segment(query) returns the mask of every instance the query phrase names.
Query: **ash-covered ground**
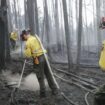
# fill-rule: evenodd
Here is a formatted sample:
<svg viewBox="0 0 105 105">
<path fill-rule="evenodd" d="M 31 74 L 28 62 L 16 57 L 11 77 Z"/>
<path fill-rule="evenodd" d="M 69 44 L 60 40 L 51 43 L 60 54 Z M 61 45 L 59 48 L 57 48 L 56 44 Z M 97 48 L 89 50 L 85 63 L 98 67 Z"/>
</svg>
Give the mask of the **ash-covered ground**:
<svg viewBox="0 0 105 105">
<path fill-rule="evenodd" d="M 33 70 L 32 65 L 28 64 L 26 64 L 24 75 L 22 81 L 22 83 L 20 87 L 17 92 L 16 91 L 14 96 L 15 102 L 14 100 L 15 104 L 20 105 L 73 105 L 69 103 L 62 97 L 56 97 L 52 95 L 51 96 L 51 92 L 46 82 L 47 93 L 47 97 L 43 99 L 40 99 L 39 96 L 39 85 L 36 78 L 35 74 L 32 73 Z M 18 83 L 18 81 L 20 77 L 21 72 L 23 64 L 23 60 L 18 60 L 14 59 L 16 60 L 10 60 L 12 61 L 6 64 L 6 69 L 2 71 L 2 72 L 0 75 L 0 105 L 10 105 L 10 101 L 11 97 L 10 98 L 11 92 L 12 92 L 14 88 L 12 87 L 7 87 L 7 84 L 14 83 Z M 64 92 L 65 95 L 77 105 L 86 105 L 85 98 L 85 94 L 88 92 L 75 85 L 71 84 L 71 85 L 61 81 L 61 80 L 56 78 L 57 81 L 59 85 L 62 92 Z M 85 78 L 83 79 L 87 79 L 95 84 L 99 87 L 100 85 L 104 84 L 105 78 L 105 73 L 100 70 L 101 69 L 93 68 L 82 68 L 79 70 L 74 70 L 74 74 L 78 75 L 79 76 Z M 51 65 L 57 68 L 64 69 L 62 70 L 67 71 L 67 65 L 65 64 L 53 64 Z M 61 77 L 66 79 L 67 80 L 71 80 L 71 77 L 58 72 L 56 72 L 53 68 L 53 72 L 60 76 Z M 88 97 L 88 102 L 89 100 L 90 105 L 93 105 L 94 96 L 91 92 Z"/>
<path fill-rule="evenodd" d="M 51 91 L 48 86 L 46 81 L 47 96 L 46 98 L 40 99 L 39 96 L 39 86 L 36 76 L 33 72 L 33 67 L 31 63 L 27 63 L 26 65 L 24 74 L 20 88 L 15 92 L 14 97 L 14 105 L 72 105 L 74 104 L 71 104 L 61 96 L 56 97 L 51 94 Z M 97 87 L 99 87 L 104 84 L 105 80 L 105 73 L 99 69 L 100 68 L 96 66 L 98 61 L 97 59 L 93 60 L 95 59 L 93 58 L 97 58 L 95 53 L 93 54 L 92 52 L 92 57 L 90 57 L 89 55 L 88 60 L 84 59 L 81 60 L 81 64 L 85 65 L 85 68 L 83 65 L 81 69 L 74 69 L 68 70 L 67 61 L 67 56 L 62 56 L 62 54 L 60 58 L 60 54 L 57 52 L 53 52 L 52 57 L 53 55 L 53 57 L 52 61 L 54 60 L 51 65 L 52 65 L 53 69 L 52 69 L 54 73 L 63 78 L 69 81 L 71 81 L 71 79 L 72 77 L 56 71 L 55 70 L 54 68 L 58 68 L 68 72 L 72 72 L 71 71 L 76 75 L 95 84 L 96 84 Z M 24 63 L 24 59 L 21 59 L 21 55 L 22 56 L 19 52 L 21 52 L 20 49 L 16 51 L 11 53 L 12 58 L 11 62 L 6 63 L 5 71 L 4 69 L 0 74 L 0 105 L 11 105 L 11 94 L 14 88 L 14 87 L 7 86 L 7 84 L 16 84 L 18 83 L 22 69 L 23 63 Z M 85 89 L 80 88 L 80 87 L 73 84 L 69 84 L 64 82 L 57 78 L 56 79 L 62 92 L 74 103 L 75 103 L 74 105 L 87 105 L 85 100 L 85 96 L 87 92 Z M 92 93 L 90 93 L 87 98 L 89 103 L 89 105 L 93 105 L 94 98 L 94 94 Z M 62 63 L 58 63 L 59 60 Z M 88 65 L 86 67 L 86 64 L 90 64 Z M 74 55 L 76 54 L 74 53 L 73 53 Z M 82 57 L 85 58 L 87 57 Z M 64 52 L 63 54 L 65 54 Z M 85 54 L 84 56 L 86 56 Z M 75 68 L 75 64 L 74 67 Z M 73 82 L 75 82 L 74 80 Z M 17 85 L 13 85 L 15 86 Z"/>
<path fill-rule="evenodd" d="M 61 97 L 54 96 L 51 94 L 51 90 L 50 90 L 46 81 L 45 79 L 46 85 L 46 90 L 47 96 L 44 98 L 40 98 L 39 95 L 39 85 L 35 74 L 32 72 L 33 70 L 32 66 L 31 66 L 27 64 L 26 65 L 25 70 L 21 85 L 19 89 L 13 94 L 14 102 L 15 105 L 65 105 L 69 103 L 66 102 L 65 104 L 65 100 L 60 96 Z M 0 104 L 3 105 L 11 105 L 11 94 L 14 88 L 15 87 L 16 87 L 19 80 L 23 64 L 23 61 L 13 60 L 11 62 L 7 63 L 6 68 L 6 69 L 2 71 L 0 80 L 0 92 L 1 90 L 0 99 Z M 12 84 L 17 84 L 12 86 L 15 86 L 13 87 L 9 86 Z"/>
</svg>

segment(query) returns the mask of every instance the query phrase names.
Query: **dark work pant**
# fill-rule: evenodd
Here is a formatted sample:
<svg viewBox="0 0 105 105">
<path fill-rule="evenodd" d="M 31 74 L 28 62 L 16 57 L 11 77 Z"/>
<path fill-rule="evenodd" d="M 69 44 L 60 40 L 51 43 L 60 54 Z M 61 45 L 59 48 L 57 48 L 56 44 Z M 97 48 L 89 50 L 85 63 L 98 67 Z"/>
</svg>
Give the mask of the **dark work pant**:
<svg viewBox="0 0 105 105">
<path fill-rule="evenodd" d="M 42 56 L 38 57 L 39 61 L 39 64 L 34 64 L 34 71 L 36 74 L 40 87 L 40 93 L 45 92 L 45 83 L 44 78 L 45 76 L 47 80 L 50 88 L 53 90 L 51 91 L 54 91 L 58 89 L 56 84 L 54 80 L 52 75 L 51 74 L 51 73 L 48 68 L 47 63 L 46 63 L 44 55 L 40 55 Z"/>
<path fill-rule="evenodd" d="M 16 41 L 12 39 L 10 39 L 12 49 L 15 49 L 16 45 Z"/>
<path fill-rule="evenodd" d="M 105 85 L 102 86 L 98 89 L 94 95 L 94 105 L 105 105 Z"/>
</svg>

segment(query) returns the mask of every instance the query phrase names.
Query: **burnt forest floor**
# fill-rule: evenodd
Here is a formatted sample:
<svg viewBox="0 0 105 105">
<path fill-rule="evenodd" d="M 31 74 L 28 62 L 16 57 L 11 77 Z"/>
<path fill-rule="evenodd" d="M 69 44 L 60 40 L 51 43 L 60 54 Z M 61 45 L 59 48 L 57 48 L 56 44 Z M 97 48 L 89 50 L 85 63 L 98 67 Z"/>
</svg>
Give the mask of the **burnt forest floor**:
<svg viewBox="0 0 105 105">
<path fill-rule="evenodd" d="M 15 104 L 13 105 L 73 105 L 69 103 L 62 97 L 56 97 L 52 95 L 51 96 L 51 92 L 48 88 L 47 93 L 47 97 L 42 99 L 39 98 L 39 90 L 35 91 L 34 92 L 30 90 L 24 89 L 23 90 L 19 89 L 15 94 L 14 98 L 15 100 Z M 5 70 L 2 71 L 0 75 L 0 105 L 11 105 L 10 100 L 11 99 L 10 97 L 12 90 L 13 92 L 13 87 L 7 87 L 6 85 L 8 80 L 6 80 L 4 74 L 3 76 L 3 72 L 7 72 L 10 71 L 12 75 L 13 76 L 21 73 L 21 71 L 23 64 L 23 60 L 14 59 L 14 61 L 12 58 L 11 62 L 7 63 L 6 66 Z M 85 99 L 85 95 L 87 92 L 86 90 L 82 89 L 79 87 L 73 84 L 71 84 L 71 85 L 61 81 L 60 79 L 56 78 L 57 81 L 59 85 L 61 90 L 68 98 L 69 99 L 77 105 L 86 105 Z M 77 75 L 82 78 L 87 79 L 97 85 L 97 87 L 98 87 L 103 84 L 104 84 L 105 78 L 105 73 L 100 70 L 101 69 L 95 68 L 80 68 L 79 70 L 75 70 L 73 71 L 75 75 Z M 63 64 L 52 64 L 52 66 L 54 66 L 56 68 L 63 69 L 61 70 L 67 71 L 67 65 Z M 24 79 L 32 70 L 32 65 L 27 64 L 26 69 L 25 67 Z M 70 80 L 71 78 L 71 77 L 64 74 L 58 72 L 53 69 L 53 72 L 60 76 L 61 77 L 67 79 L 65 80 Z M 91 92 L 88 97 L 88 102 L 89 100 L 90 105 L 93 105 L 94 96 Z"/>
</svg>

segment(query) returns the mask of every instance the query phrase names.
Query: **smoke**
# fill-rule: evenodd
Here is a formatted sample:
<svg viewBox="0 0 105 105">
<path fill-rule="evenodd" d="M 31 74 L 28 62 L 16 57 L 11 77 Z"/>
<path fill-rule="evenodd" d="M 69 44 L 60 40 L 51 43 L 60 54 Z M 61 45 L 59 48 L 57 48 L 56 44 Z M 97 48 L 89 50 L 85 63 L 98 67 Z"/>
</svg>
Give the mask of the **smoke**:
<svg viewBox="0 0 105 105">
<path fill-rule="evenodd" d="M 27 90 L 25 89 L 34 91 L 39 90 L 39 84 L 35 74 L 31 73 L 33 74 L 28 75 L 25 79 L 24 77 L 24 81 L 21 87 L 21 89 Z"/>
<path fill-rule="evenodd" d="M 22 79 L 20 88 L 21 90 L 25 90 L 36 91 L 40 89 L 39 86 L 39 84 L 35 74 L 33 73 L 30 74 L 26 77 Z M 12 74 L 11 71 L 5 71 L 7 72 L 3 71 L 2 73 L 5 79 L 8 83 L 9 84 L 18 84 L 19 78 L 20 80 L 20 75 L 18 74 Z M 48 86 L 47 83 L 46 79 L 45 81 L 46 87 Z M 18 85 L 13 85 L 16 86 Z"/>
<path fill-rule="evenodd" d="M 7 79 L 7 82 L 18 82 L 18 81 L 20 77 L 20 75 L 18 74 L 13 75 L 11 71 L 3 71 L 2 74 L 4 77 L 6 81 Z"/>
</svg>

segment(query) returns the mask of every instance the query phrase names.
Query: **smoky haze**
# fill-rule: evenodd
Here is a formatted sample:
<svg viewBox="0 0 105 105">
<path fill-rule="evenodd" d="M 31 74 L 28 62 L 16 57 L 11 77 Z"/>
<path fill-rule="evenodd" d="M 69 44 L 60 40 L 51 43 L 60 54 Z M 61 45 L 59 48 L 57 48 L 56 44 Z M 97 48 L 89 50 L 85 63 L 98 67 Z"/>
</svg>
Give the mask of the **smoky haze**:
<svg viewBox="0 0 105 105">
<path fill-rule="evenodd" d="M 23 77 L 22 82 L 20 88 L 22 90 L 26 90 L 35 91 L 39 90 L 39 84 L 35 74 L 33 73 L 30 74 L 24 78 Z M 8 71 L 4 72 L 4 70 L 2 73 L 5 79 L 8 83 L 9 84 L 13 84 L 17 83 L 17 85 L 20 78 L 20 75 L 19 74 L 15 74 L 15 75 L 10 72 L 12 71 Z M 49 86 L 47 85 L 47 81 L 45 79 L 46 87 Z M 15 86 L 17 86 L 16 84 Z"/>
</svg>

